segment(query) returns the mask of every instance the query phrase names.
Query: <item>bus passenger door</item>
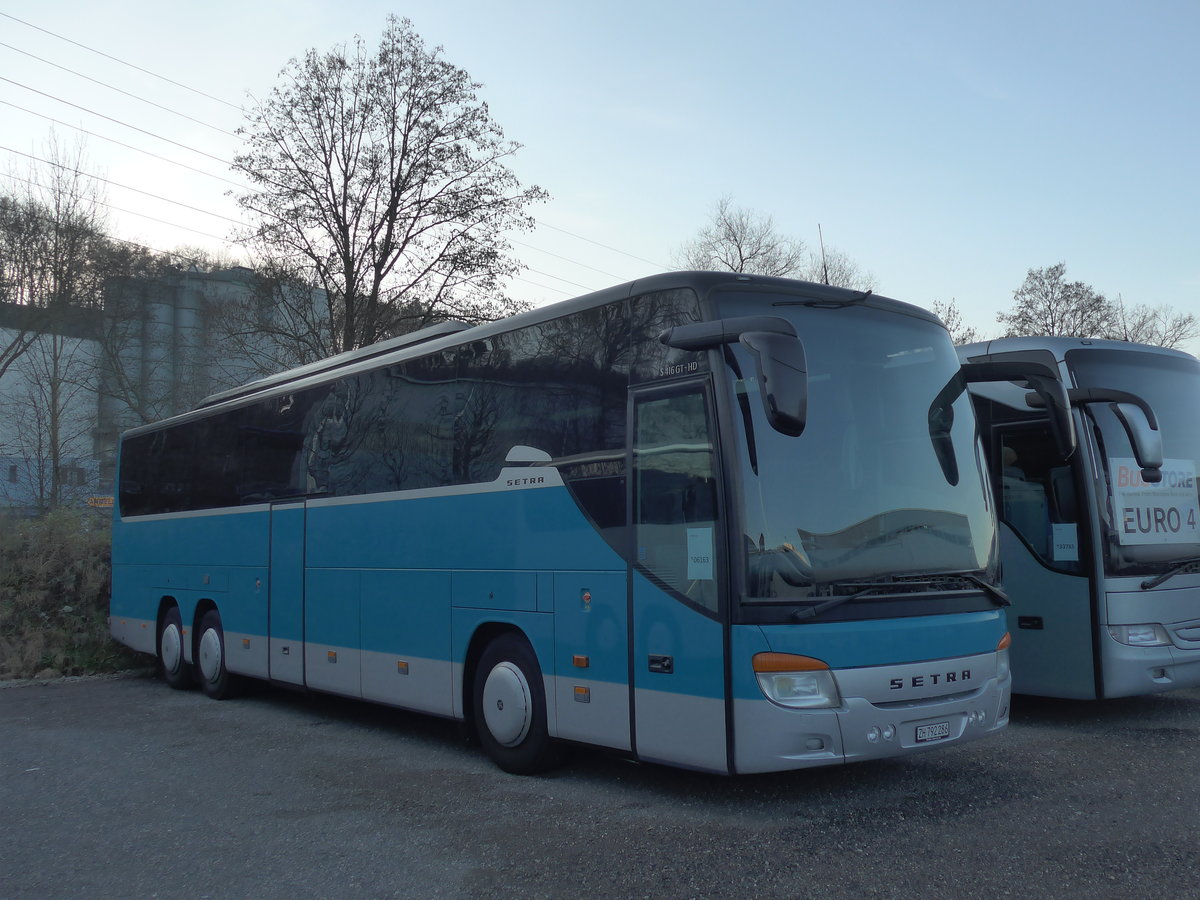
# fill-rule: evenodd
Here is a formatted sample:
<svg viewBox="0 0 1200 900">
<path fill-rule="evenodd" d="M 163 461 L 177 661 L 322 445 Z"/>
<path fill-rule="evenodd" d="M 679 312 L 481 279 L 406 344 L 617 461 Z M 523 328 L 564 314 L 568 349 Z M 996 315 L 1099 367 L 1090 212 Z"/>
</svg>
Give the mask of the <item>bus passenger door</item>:
<svg viewBox="0 0 1200 900">
<path fill-rule="evenodd" d="M 1070 463 L 1061 457 L 1047 424 L 1039 423 L 996 427 L 993 432 L 993 464 L 1001 517 L 1000 542 L 1003 571 L 1003 583 L 1012 605 L 1008 608 L 1014 693 L 1090 700 L 1096 696 L 1096 673 L 1094 647 L 1096 625 L 1089 574 L 1094 564 L 1079 523 L 1085 499 L 1076 497 L 1074 466 L 1079 465 L 1080 452 Z"/>
<path fill-rule="evenodd" d="M 720 497 L 712 403 L 704 382 L 693 382 L 634 393 L 632 401 L 633 472 L 631 512 L 635 550 L 631 578 L 635 747 L 638 757 L 719 772 L 728 771 L 724 637 L 718 587 L 721 582 Z"/>
<path fill-rule="evenodd" d="M 303 618 L 304 596 L 305 528 L 306 513 L 305 502 L 274 503 L 271 507 L 269 597 L 269 676 L 272 680 L 300 685 L 304 685 L 304 623 Z"/>
</svg>

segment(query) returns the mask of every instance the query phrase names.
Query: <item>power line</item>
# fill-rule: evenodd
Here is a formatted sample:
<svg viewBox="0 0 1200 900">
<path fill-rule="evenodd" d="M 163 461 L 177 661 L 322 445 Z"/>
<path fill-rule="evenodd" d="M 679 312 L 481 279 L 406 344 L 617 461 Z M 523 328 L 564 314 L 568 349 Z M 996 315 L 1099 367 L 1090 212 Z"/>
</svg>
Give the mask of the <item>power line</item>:
<svg viewBox="0 0 1200 900">
<path fill-rule="evenodd" d="M 0 80 L 64 104 L 90 114 L 165 142 L 224 164 L 228 164 L 226 161 L 216 156 L 162 136 L 114 118 L 102 114 L 88 108 L 5 77 L 0 75 Z"/>
<path fill-rule="evenodd" d="M 572 296 L 572 292 L 558 288 L 552 287 L 528 280 L 519 276 L 511 276 L 511 280 L 518 281 L 545 290 L 565 295 L 569 297 Z"/>
<path fill-rule="evenodd" d="M 0 46 L 22 54 L 111 90 L 192 122 L 214 130 L 237 139 L 238 135 L 212 124 L 193 117 L 167 106 L 162 105 L 74 70 L 45 59 L 1 41 Z"/>
<path fill-rule="evenodd" d="M 131 125 L 127 123 L 102 114 L 95 111 L 47 93 L 43 92 L 7 78 L 0 76 L 0 80 L 5 81 L 33 92 L 89 113 L 91 114 L 131 129 L 174 145 L 179 146 L 220 162 L 226 163 L 218 157 L 212 155 L 186 146 L 170 139 Z M 648 264 L 656 266 L 661 265 L 626 252 L 584 237 L 546 223 L 539 222 L 539 224 L 551 229 L 568 235 L 577 239 L 582 240 L 621 254 Z M 598 272 L 599 274 L 603 274 L 609 277 L 619 278 L 620 277 L 580 262 L 528 244 L 516 241 L 512 242 L 557 258 L 569 263 Z M 204 173 L 191 167 L 176 162 L 154 154 L 149 154 L 148 151 L 140 151 L 172 164 L 179 165 L 184 167 L 207 175 L 214 178 L 219 178 L 219 176 L 212 175 L 209 173 Z M 0 99 L 0 102 L 31 113 L 35 115 L 43 115 L 13 104 L 9 103 Z M 549 275 L 548 276 L 587 290 L 591 289 L 571 282 L 567 279 L 561 279 L 557 276 Z M 219 179 L 244 189 L 243 186 L 229 180 L 221 178 Z M 120 142 L 112 141 L 122 146 L 129 146 Z M 83 129 L 78 129 L 86 133 L 90 133 Z M 59 121 L 50 118 L 50 121 Z M 68 124 L 67 127 L 75 127 Z M 139 149 L 131 147 L 129 149 Z"/>
<path fill-rule="evenodd" d="M 545 227 L 609 250 L 663 269 L 669 269 L 670 267 L 635 255 L 621 250 L 552 225 L 539 221 L 538 226 Z"/>
<path fill-rule="evenodd" d="M 529 271 L 542 276 L 551 278 L 581 289 L 582 290 L 590 292 L 594 290 L 593 288 L 573 282 L 568 279 L 535 269 L 531 267 L 527 267 Z"/>
<path fill-rule="evenodd" d="M 249 190 L 246 186 L 234 181 L 157 154 L 152 152 L 85 129 L 80 126 L 65 122 L 0 98 L 0 103 L 47 120 L 54 124 L 75 130 L 85 135 L 103 140 L 167 163 L 228 184 L 242 190 Z"/>
<path fill-rule="evenodd" d="M 242 111 L 242 107 L 182 83 L 173 80 L 119 58 L 95 49 L 4 12 L 0 12 L 0 16 L 7 18 L 83 49 L 171 84 L 235 109 Z"/>
<path fill-rule="evenodd" d="M 8 152 L 125 190 L 133 192 L 241 226 L 246 224 L 240 220 L 174 200 L 76 168 L 2 145 L 0 149 Z M 95 201 L 101 205 L 118 212 L 129 214 L 225 242 L 230 242 L 226 238 L 144 214 L 114 206 L 104 201 Z M 514 243 L 613 278 L 622 277 L 514 239 Z M 529 267 L 529 271 L 590 292 L 595 288 Z M 570 292 L 542 285 L 534 285 L 566 294 Z M 32 185 L 27 179 L 11 176 Z"/>
<path fill-rule="evenodd" d="M 119 188 L 133 192 L 213 217 L 223 219 L 237 225 L 245 225 L 242 221 L 174 200 L 144 190 L 120 183 L 80 169 L 67 166 L 61 163 L 46 159 L 1 145 L 0 149 L 48 165 Z"/>
<path fill-rule="evenodd" d="M 184 84 L 85 45 L 1 11 L 0 15 L 111 60 L 117 62 L 166 82 L 209 98 L 243 112 L 243 108 Z M 7 78 L 0 76 L 2 80 L 40 95 L 157 139 L 196 153 L 228 166 L 228 161 L 213 155 L 95 111 Z M 665 269 L 670 267 L 545 222 L 539 222 L 539 226 L 557 231 L 568 236 L 656 267 Z M 32 57 L 46 63 L 167 111 L 176 112 L 166 107 L 162 107 L 146 99 L 127 92 L 7 44 L 0 43 L 0 45 Z M 186 169 L 218 179 L 242 189 L 246 188 L 228 179 L 214 175 L 101 135 L 92 135 Z M 573 259 L 518 241 L 513 243 L 556 258 L 568 263 L 614 278 L 621 277 Z M 219 127 L 180 113 L 176 113 L 184 118 L 222 133 L 237 136 Z M 568 280 L 546 273 L 539 273 L 586 290 L 590 289 Z M 43 115 L 0 99 L 0 102 L 39 116 Z M 84 134 L 94 134 L 84 129 L 58 122 L 69 127 L 75 127 Z M 59 121 L 47 116 L 42 116 L 53 122 Z M 202 210 L 198 211 L 211 215 L 216 215 Z"/>
<path fill-rule="evenodd" d="M 510 243 L 521 246 L 590 270 L 609 277 L 618 278 L 623 277 L 571 259 L 529 244 L 514 239 L 510 239 Z"/>
<path fill-rule="evenodd" d="M 92 198 L 90 202 L 114 211 L 132 215 L 175 228 L 192 232 L 199 235 L 217 240 L 227 244 L 237 243 L 219 235 L 215 235 L 173 222 L 123 208 L 117 207 L 103 200 Z M 7 178 L 44 190 L 54 190 L 52 188 L 33 180 L 16 175 L 9 174 Z M 116 240 L 120 240 L 107 234 L 104 236 Z M 78 174 L 86 176 L 88 173 L 79 172 Z"/>
</svg>

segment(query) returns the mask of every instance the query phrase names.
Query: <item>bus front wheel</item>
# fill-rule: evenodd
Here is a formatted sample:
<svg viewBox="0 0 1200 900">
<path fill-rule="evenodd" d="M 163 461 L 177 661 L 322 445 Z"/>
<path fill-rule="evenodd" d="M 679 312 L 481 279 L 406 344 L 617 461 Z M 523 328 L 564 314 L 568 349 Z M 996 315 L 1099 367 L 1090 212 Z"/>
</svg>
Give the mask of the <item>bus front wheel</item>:
<svg viewBox="0 0 1200 900">
<path fill-rule="evenodd" d="M 201 620 L 197 645 L 197 666 L 201 688 L 207 696 L 219 700 L 228 699 L 238 694 L 241 686 L 241 679 L 227 671 L 225 663 L 225 649 L 222 626 L 219 614 L 216 610 L 208 610 Z"/>
<path fill-rule="evenodd" d="M 157 643 L 158 668 L 165 682 L 173 689 L 181 690 L 192 686 L 193 682 L 191 670 L 184 657 L 182 622 L 178 607 L 172 606 L 164 615 L 160 624 Z"/>
<path fill-rule="evenodd" d="M 515 774 L 534 774 L 552 767 L 561 759 L 560 747 L 548 736 L 545 692 L 540 670 L 535 654 L 523 636 L 510 632 L 494 638 L 484 650 L 475 673 L 473 689 L 473 711 L 478 737 L 486 752 L 502 770 Z"/>
</svg>

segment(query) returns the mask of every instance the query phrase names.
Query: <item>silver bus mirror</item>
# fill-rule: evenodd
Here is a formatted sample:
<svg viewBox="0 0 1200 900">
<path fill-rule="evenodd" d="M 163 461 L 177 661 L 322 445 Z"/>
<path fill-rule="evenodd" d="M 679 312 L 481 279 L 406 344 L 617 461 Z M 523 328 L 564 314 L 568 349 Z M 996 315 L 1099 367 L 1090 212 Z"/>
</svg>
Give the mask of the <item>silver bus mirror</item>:
<svg viewBox="0 0 1200 900">
<path fill-rule="evenodd" d="M 775 430 L 790 436 L 799 436 L 805 428 L 807 405 L 807 366 L 804 348 L 798 337 L 769 332 L 744 332 L 739 337 L 739 342 L 751 352 L 755 359 L 761 397 L 767 419 Z"/>
<path fill-rule="evenodd" d="M 1153 428 L 1140 406 L 1132 403 L 1119 402 L 1110 404 L 1110 408 L 1124 427 L 1134 452 L 1136 462 L 1142 468 L 1141 476 L 1148 483 L 1158 483 L 1162 480 L 1163 451 L 1160 431 Z"/>
</svg>

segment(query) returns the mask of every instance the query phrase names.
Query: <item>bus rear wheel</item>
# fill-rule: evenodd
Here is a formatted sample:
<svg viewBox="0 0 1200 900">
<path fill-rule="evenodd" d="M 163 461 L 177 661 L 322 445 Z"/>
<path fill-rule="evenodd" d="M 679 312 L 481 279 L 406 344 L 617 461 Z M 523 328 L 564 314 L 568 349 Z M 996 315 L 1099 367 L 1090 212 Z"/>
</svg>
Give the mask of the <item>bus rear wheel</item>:
<svg viewBox="0 0 1200 900">
<path fill-rule="evenodd" d="M 172 688 L 180 690 L 193 686 L 192 670 L 184 658 L 182 622 L 178 607 L 172 606 L 163 616 L 159 628 L 157 643 L 157 654 L 159 671 L 165 682 Z"/>
<path fill-rule="evenodd" d="M 485 751 L 502 770 L 515 774 L 532 774 L 550 769 L 561 760 L 561 747 L 548 736 L 545 692 L 539 665 L 532 649 L 523 636 L 510 632 L 496 637 L 485 648 L 475 672 L 473 691 L 473 712 L 478 737 Z"/>
<path fill-rule="evenodd" d="M 225 650 L 222 625 L 219 614 L 216 610 L 208 610 L 201 620 L 196 656 L 200 685 L 205 694 L 211 698 L 219 700 L 229 699 L 240 693 L 242 681 L 239 677 L 228 672 L 225 663 Z"/>
</svg>

